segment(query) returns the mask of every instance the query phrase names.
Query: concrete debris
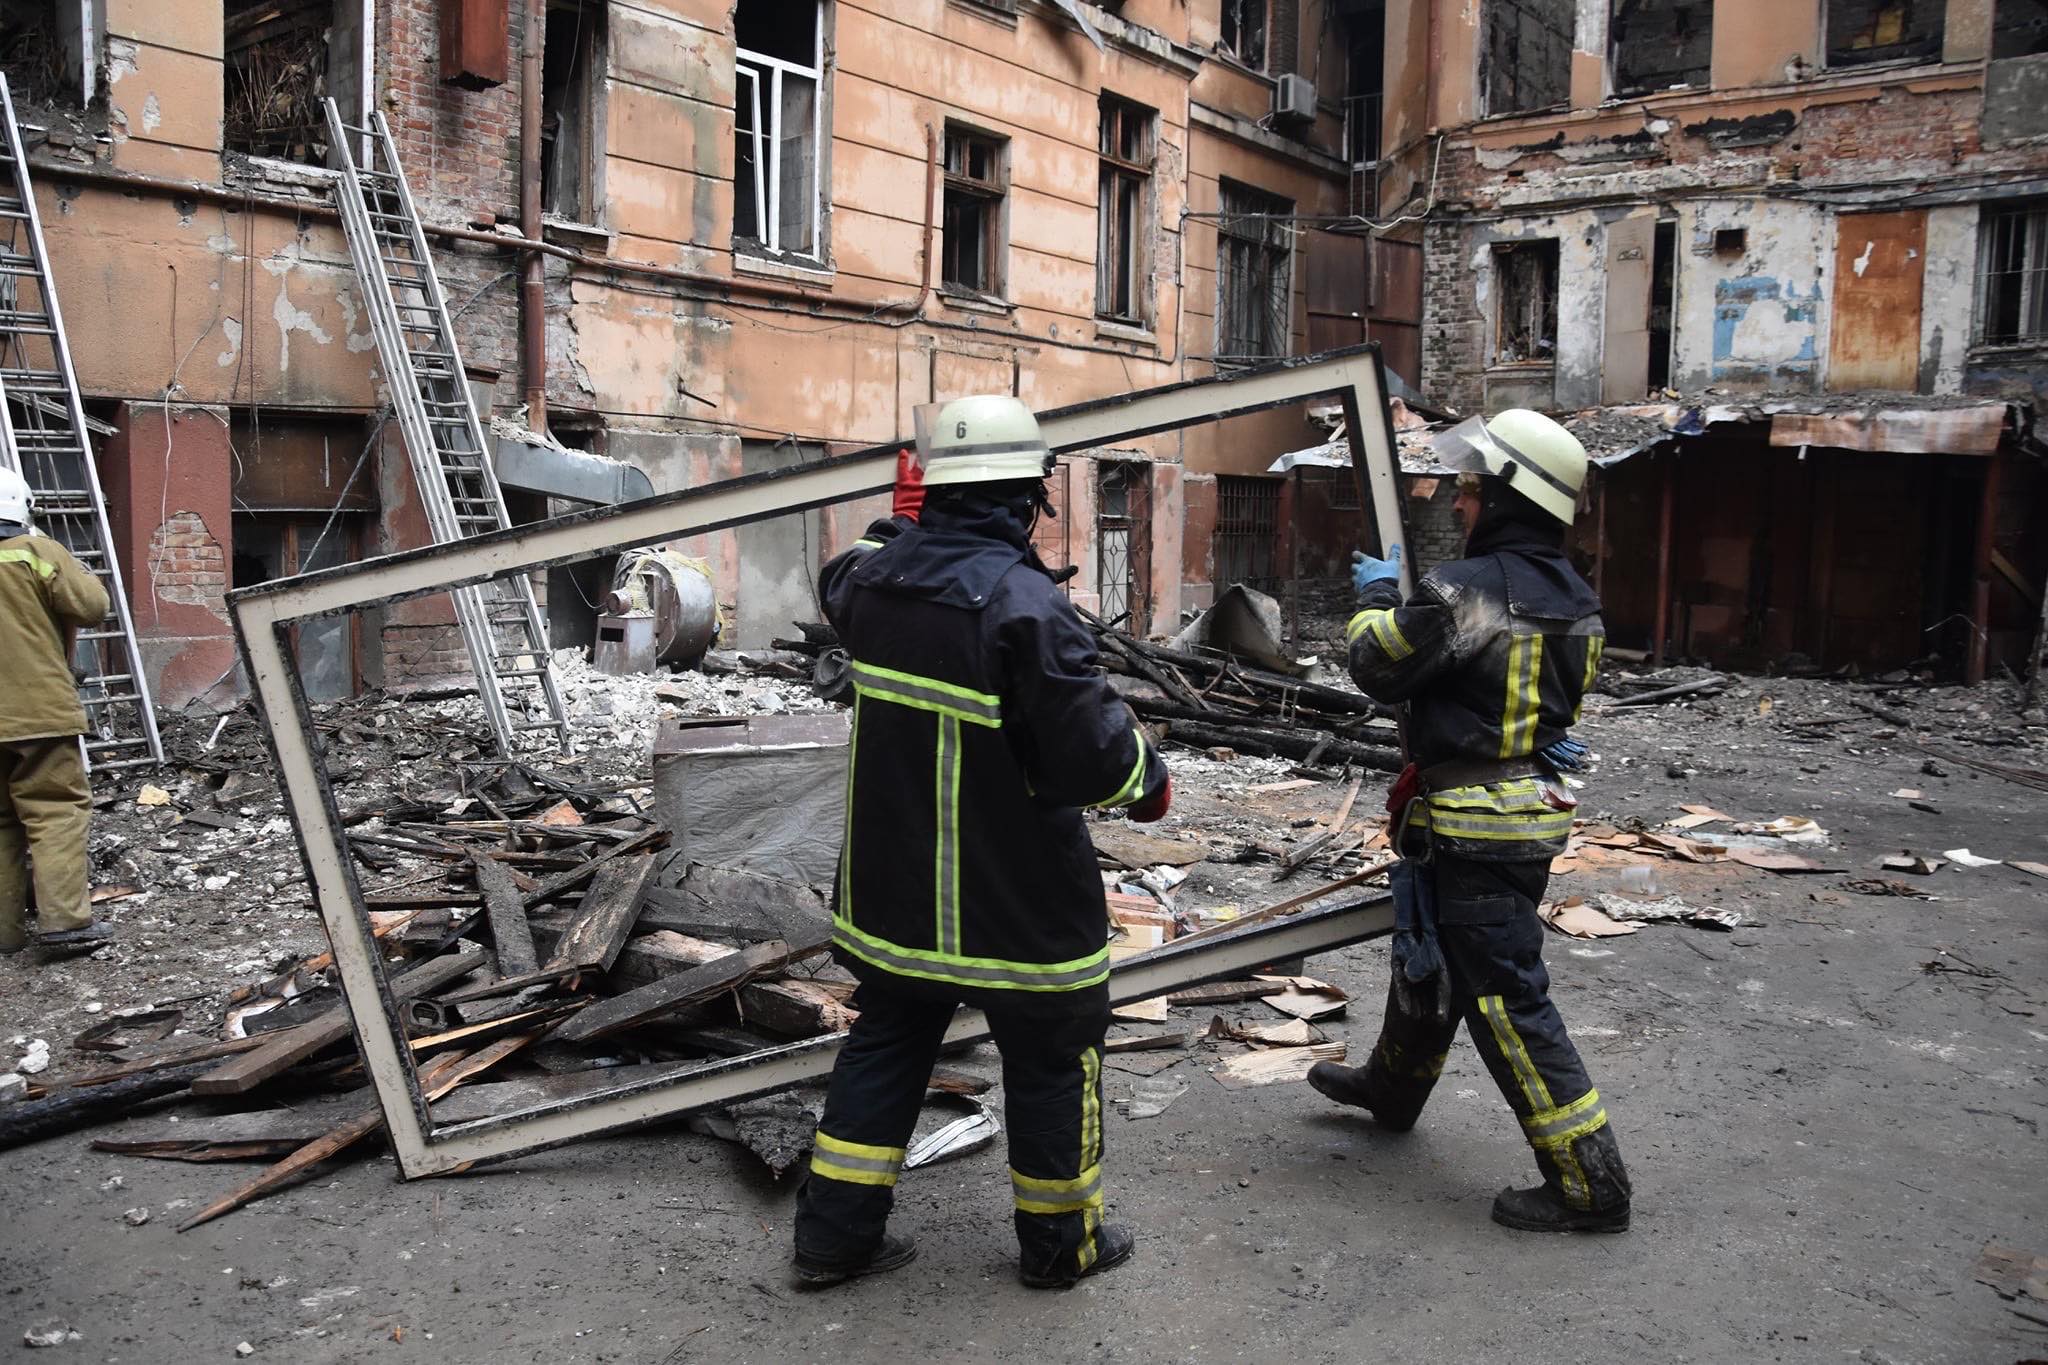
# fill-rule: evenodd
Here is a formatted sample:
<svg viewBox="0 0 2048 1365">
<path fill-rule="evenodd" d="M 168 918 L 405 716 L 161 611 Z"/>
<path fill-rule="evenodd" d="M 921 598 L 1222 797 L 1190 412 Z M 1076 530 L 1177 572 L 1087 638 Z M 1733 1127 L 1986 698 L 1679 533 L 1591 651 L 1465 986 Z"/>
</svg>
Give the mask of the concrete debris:
<svg viewBox="0 0 2048 1365">
<path fill-rule="evenodd" d="M 2002 865 L 2002 860 L 1982 857 L 1974 854 L 1967 848 L 1957 848 L 1945 851 L 1944 856 L 1958 867 L 1974 869 Z"/>
<path fill-rule="evenodd" d="M 32 1348 L 53 1347 L 81 1340 L 81 1334 L 67 1324 L 60 1322 L 47 1322 L 31 1326 L 24 1331 L 24 1344 Z"/>
<path fill-rule="evenodd" d="M 1595 906 L 1611 920 L 1623 922 L 1653 922 L 1676 921 L 1722 930 L 1732 930 L 1748 922 L 1742 912 L 1710 907 L 1699 907 L 1688 904 L 1676 896 L 1668 896 L 1656 901 L 1634 900 L 1611 893 L 1595 897 Z"/>
</svg>

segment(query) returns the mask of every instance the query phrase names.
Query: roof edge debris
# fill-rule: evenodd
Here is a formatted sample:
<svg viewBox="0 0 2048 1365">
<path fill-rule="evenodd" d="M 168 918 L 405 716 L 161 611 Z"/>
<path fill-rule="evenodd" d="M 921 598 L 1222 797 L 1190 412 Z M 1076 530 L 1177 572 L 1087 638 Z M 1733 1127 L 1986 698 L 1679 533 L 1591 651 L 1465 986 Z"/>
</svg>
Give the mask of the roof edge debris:
<svg viewBox="0 0 2048 1365">
<path fill-rule="evenodd" d="M 1699 436 L 1722 426 L 1765 426 L 1767 443 L 1786 448 L 1818 447 L 1876 453 L 1992 455 L 2007 438 L 2025 440 L 2030 428 L 2031 404 L 1998 398 L 1888 394 L 1760 395 L 1742 401 L 1617 405 L 1585 409 L 1559 419 L 1585 444 L 1594 465 L 1607 469 L 1683 436 Z M 1431 424 L 1396 398 L 1394 405 L 1397 445 L 1403 474 L 1440 477 L 1453 473 L 1432 457 L 1429 439 L 1442 424 Z M 1266 472 L 1283 475 L 1301 467 L 1346 468 L 1351 464 L 1348 442 L 1335 431 L 1328 442 L 1279 455 Z"/>
</svg>

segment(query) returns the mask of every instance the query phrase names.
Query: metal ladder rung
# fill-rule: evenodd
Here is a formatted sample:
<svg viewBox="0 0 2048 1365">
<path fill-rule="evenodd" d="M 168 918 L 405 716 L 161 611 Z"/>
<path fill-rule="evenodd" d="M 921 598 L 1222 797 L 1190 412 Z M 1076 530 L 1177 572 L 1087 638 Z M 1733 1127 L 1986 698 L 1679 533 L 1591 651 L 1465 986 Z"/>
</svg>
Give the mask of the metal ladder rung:
<svg viewBox="0 0 2048 1365">
<path fill-rule="evenodd" d="M 113 694 L 101 697 L 84 699 L 84 704 L 89 708 L 97 706 L 112 706 L 142 701 L 142 695 L 138 692 L 122 694 Z"/>
</svg>

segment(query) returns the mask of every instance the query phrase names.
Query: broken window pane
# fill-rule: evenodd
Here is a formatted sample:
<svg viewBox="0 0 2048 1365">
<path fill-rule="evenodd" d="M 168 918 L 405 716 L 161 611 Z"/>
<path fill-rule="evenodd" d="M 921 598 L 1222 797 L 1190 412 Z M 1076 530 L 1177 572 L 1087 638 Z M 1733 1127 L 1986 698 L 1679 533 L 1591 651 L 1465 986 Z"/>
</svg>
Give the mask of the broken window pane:
<svg viewBox="0 0 2048 1365">
<path fill-rule="evenodd" d="M 1150 110 L 1105 94 L 1100 106 L 1097 279 L 1096 312 L 1103 316 L 1142 324 L 1146 298 L 1141 282 L 1144 270 L 1144 237 L 1149 225 L 1145 212 L 1145 197 L 1152 169 L 1151 137 L 1155 114 Z"/>
<path fill-rule="evenodd" d="M 2048 0 L 1998 0 L 1995 7 L 1991 56 L 1996 59 L 2035 55 L 2048 51 Z"/>
<path fill-rule="evenodd" d="M 1711 82 L 1712 0 L 1620 0 L 1613 15 L 1613 78 L 1617 96 L 1685 86 L 1706 86 Z"/>
<path fill-rule="evenodd" d="M 1986 210 L 1982 227 L 1983 257 L 1981 340 L 1987 344 L 2009 344 L 2048 341 L 2048 205 L 2034 204 Z"/>
<path fill-rule="evenodd" d="M 823 98 L 822 0 L 745 0 L 736 12 L 734 242 L 739 249 L 823 259 L 822 206 L 819 188 Z"/>
<path fill-rule="evenodd" d="M 335 0 L 225 0 L 223 7 L 223 148 L 228 151 L 306 163 L 325 164 L 326 128 L 322 101 L 327 91 L 330 32 L 341 32 Z"/>
<path fill-rule="evenodd" d="M 1487 114 L 1533 111 L 1566 102 L 1569 98 L 1570 62 L 1575 16 L 1573 0 L 1489 0 L 1486 11 L 1486 44 L 1483 56 Z"/>
<path fill-rule="evenodd" d="M 1007 189 L 1002 140 L 949 125 L 945 135 L 945 181 L 941 280 L 945 287 L 990 298 L 1001 295 L 1002 283 L 998 267 L 1001 237 L 1001 213 Z"/>
<path fill-rule="evenodd" d="M 1945 9 L 1942 0 L 1830 0 L 1827 9 L 1827 66 L 1836 67 L 1900 60 L 1925 60 L 1938 58 L 1942 49 Z"/>
<path fill-rule="evenodd" d="M 1221 212 L 1218 223 L 1218 362 L 1226 362 L 1283 356 L 1289 353 L 1291 337 L 1291 219 L 1294 207 L 1290 201 L 1226 181 L 1220 183 Z"/>
<path fill-rule="evenodd" d="M 85 39 L 84 12 L 78 3 L 54 3 L 50 0 L 0 0 L 0 71 L 4 71 L 17 107 L 50 104 L 81 105 L 92 76 L 82 68 Z"/>
<path fill-rule="evenodd" d="M 552 8 L 547 13 L 543 53 L 542 96 L 542 203 L 545 212 L 573 221 L 589 221 L 595 208 L 589 179 L 592 165 L 590 130 L 595 112 L 590 74 L 604 12 L 602 6 L 582 5 Z"/>
<path fill-rule="evenodd" d="M 1219 48 L 1255 70 L 1264 70 L 1266 57 L 1266 0 L 1222 0 Z"/>
<path fill-rule="evenodd" d="M 1498 301 L 1495 364 L 1544 363 L 1554 359 L 1558 306 L 1559 243 L 1555 240 L 1496 245 L 1493 255 L 1495 293 Z"/>
</svg>

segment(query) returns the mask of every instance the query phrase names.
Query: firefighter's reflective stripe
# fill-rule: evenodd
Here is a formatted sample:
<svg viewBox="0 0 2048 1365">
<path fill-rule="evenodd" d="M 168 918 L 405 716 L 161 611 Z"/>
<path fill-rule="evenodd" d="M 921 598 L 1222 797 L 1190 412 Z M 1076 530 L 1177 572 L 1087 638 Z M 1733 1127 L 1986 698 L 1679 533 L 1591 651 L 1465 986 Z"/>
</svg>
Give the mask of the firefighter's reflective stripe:
<svg viewBox="0 0 2048 1365">
<path fill-rule="evenodd" d="M 814 1175 L 849 1183 L 876 1186 L 895 1186 L 905 1157 L 905 1149 L 847 1142 L 820 1129 L 816 1132 L 811 1168 Z"/>
<path fill-rule="evenodd" d="M 1100 1051 L 1092 1047 L 1083 1052 L 1082 1137 L 1081 1159 L 1084 1168 L 1098 1171 L 1098 1182 L 1093 1201 L 1083 1210 L 1084 1238 L 1077 1252 L 1077 1264 L 1084 1272 L 1093 1265 L 1099 1253 L 1099 1244 L 1096 1234 L 1100 1226 L 1102 1198 L 1099 1183 L 1099 1170 L 1102 1151 Z"/>
<path fill-rule="evenodd" d="M 1080 959 L 1048 964 L 1007 961 L 903 946 L 862 931 L 845 914 L 842 896 L 842 912 L 834 920 L 834 945 L 870 964 L 901 975 L 959 986 L 1032 991 L 1065 991 L 1094 985 L 1106 980 L 1109 973 L 1108 947 Z"/>
<path fill-rule="evenodd" d="M 58 566 L 23 548 L 0 549 L 0 563 L 20 563 L 28 565 L 39 578 L 46 581 L 54 578 L 58 570 Z"/>
<path fill-rule="evenodd" d="M 1498 756 L 1503 759 L 1526 756 L 1532 753 L 1539 708 L 1539 689 L 1543 643 L 1542 635 L 1529 634 L 1512 636 L 1508 649 L 1506 673 L 1506 695 L 1502 718 L 1502 735 Z"/>
<path fill-rule="evenodd" d="M 1459 838 L 1490 840 L 1539 840 L 1564 837 L 1570 832 L 1574 811 L 1553 809 L 1544 799 L 1542 782 L 1526 777 L 1487 786 L 1464 786 L 1431 793 L 1422 804 L 1427 827 L 1438 834 Z"/>
<path fill-rule="evenodd" d="M 941 954 L 957 955 L 961 948 L 959 841 L 960 825 L 961 738 L 959 719 L 951 714 L 938 715 L 934 783 L 934 805 L 937 831 L 934 873 L 936 926 L 935 941 Z"/>
<path fill-rule="evenodd" d="M 839 913 L 850 918 L 853 912 L 851 861 L 855 813 L 854 788 L 858 754 L 858 743 L 861 730 L 860 721 L 861 698 L 857 692 L 854 699 L 846 777 L 842 837 L 842 852 L 840 861 L 837 904 Z"/>
<path fill-rule="evenodd" d="M 1361 635 L 1370 632 L 1375 644 L 1389 660 L 1397 662 L 1404 660 L 1414 653 L 1414 648 L 1400 629 L 1395 613 L 1392 609 L 1379 608 L 1361 611 L 1354 616 L 1347 627 L 1347 642 L 1355 643 Z"/>
<path fill-rule="evenodd" d="M 855 540 L 850 548 L 861 549 L 874 549 L 881 548 L 883 541 L 867 538 Z"/>
<path fill-rule="evenodd" d="M 1016 1210 L 1025 1213 L 1051 1215 L 1100 1210 L 1103 1201 L 1100 1165 L 1092 1163 L 1073 1179 L 1050 1179 L 1027 1176 L 1012 1169 L 1013 1192 Z M 1092 1227 L 1089 1247 L 1084 1248 L 1083 1269 L 1092 1259 Z"/>
<path fill-rule="evenodd" d="M 1133 727 L 1133 733 L 1137 751 L 1136 760 L 1124 783 L 1114 794 L 1094 804 L 1094 808 L 1104 808 L 1126 805 L 1136 800 L 1142 793 L 1148 758 L 1148 743 L 1142 730 Z"/>
<path fill-rule="evenodd" d="M 1532 1115 L 1539 1116 L 1556 1110 L 1550 1090 L 1513 1023 L 1502 995 L 1490 995 L 1477 998 L 1476 1007 L 1488 1022 L 1495 1043 L 1507 1061 Z M 1569 1142 L 1536 1144 L 1532 1136 L 1532 1143 L 1547 1151 L 1557 1165 L 1564 1198 L 1572 1207 L 1590 1207 L 1590 1189 Z"/>
<path fill-rule="evenodd" d="M 999 697 L 940 680 L 882 667 L 856 660 L 850 665 L 856 693 L 872 698 L 953 717 L 969 723 L 998 729 L 1002 723 Z"/>
<path fill-rule="evenodd" d="M 1568 1104 L 1534 1114 L 1521 1120 L 1526 1135 L 1532 1146 L 1551 1149 L 1562 1148 L 1605 1125 L 1608 1120 L 1597 1090 L 1589 1090 L 1586 1094 Z"/>
<path fill-rule="evenodd" d="M 1585 695 L 1592 690 L 1604 649 L 1604 634 L 1586 637 L 1586 655 L 1581 692 L 1573 707 L 1573 725 L 1579 722 Z"/>
</svg>

